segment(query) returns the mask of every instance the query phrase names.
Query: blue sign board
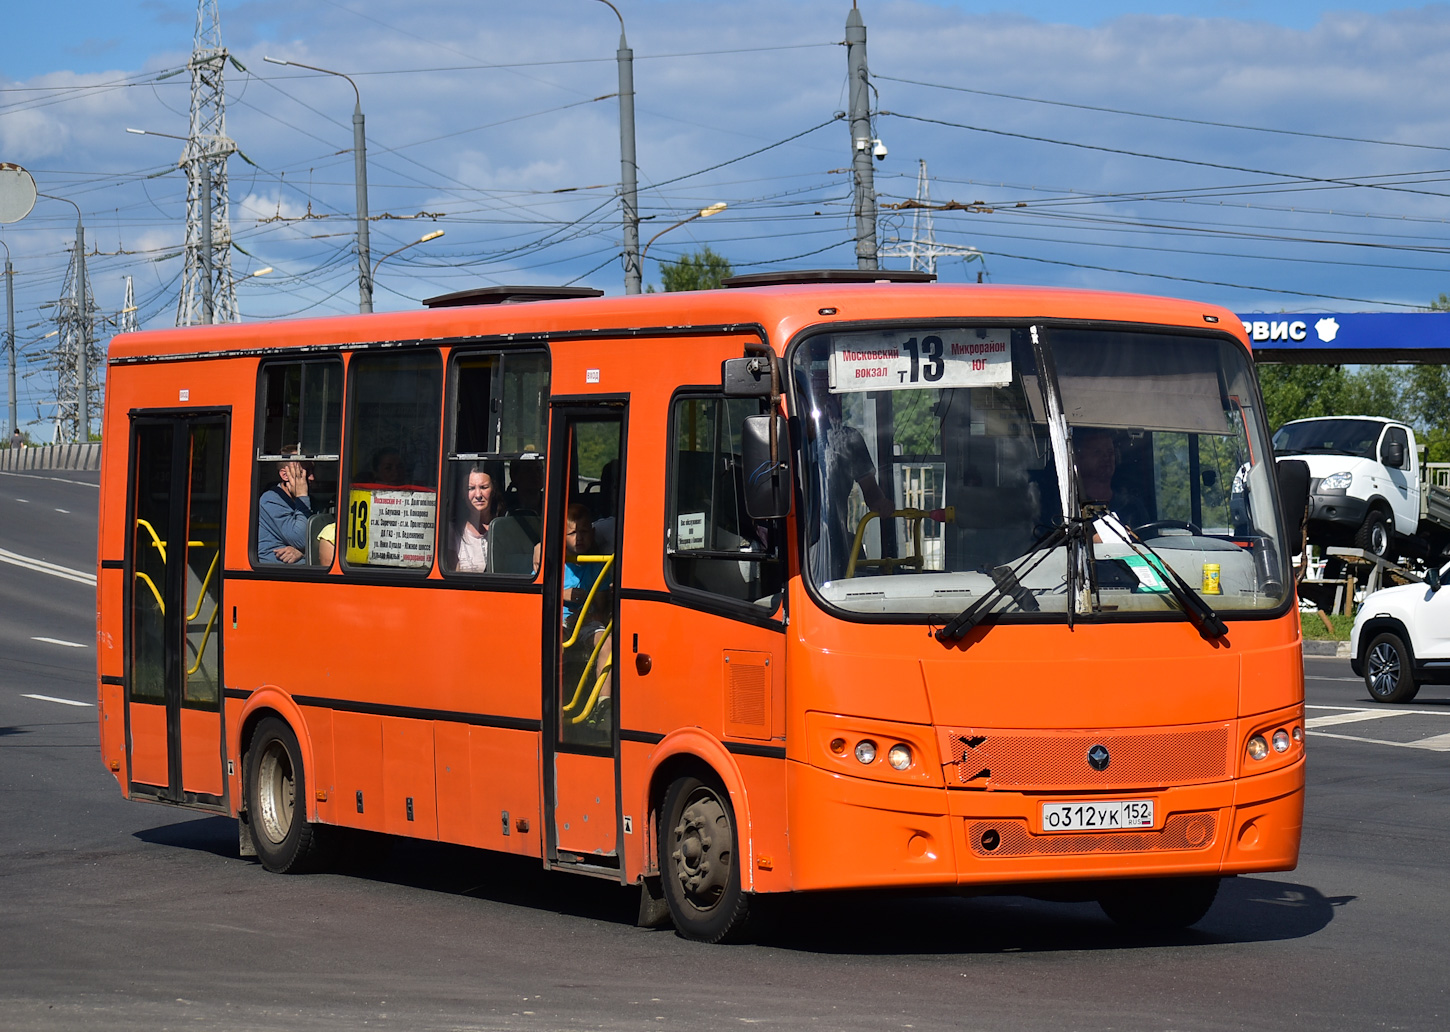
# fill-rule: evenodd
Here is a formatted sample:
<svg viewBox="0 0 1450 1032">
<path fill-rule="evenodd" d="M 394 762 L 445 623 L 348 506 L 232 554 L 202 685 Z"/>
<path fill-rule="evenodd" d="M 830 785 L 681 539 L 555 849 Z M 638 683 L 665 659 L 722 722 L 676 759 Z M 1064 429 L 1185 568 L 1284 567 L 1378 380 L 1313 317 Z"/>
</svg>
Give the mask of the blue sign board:
<svg viewBox="0 0 1450 1032">
<path fill-rule="evenodd" d="M 1239 314 L 1257 356 L 1261 359 L 1292 361 L 1297 357 L 1308 359 L 1311 352 L 1317 360 L 1351 363 L 1372 363 L 1378 361 L 1414 361 L 1441 362 L 1450 361 L 1450 313 L 1427 312 L 1413 313 L 1257 313 Z"/>
</svg>

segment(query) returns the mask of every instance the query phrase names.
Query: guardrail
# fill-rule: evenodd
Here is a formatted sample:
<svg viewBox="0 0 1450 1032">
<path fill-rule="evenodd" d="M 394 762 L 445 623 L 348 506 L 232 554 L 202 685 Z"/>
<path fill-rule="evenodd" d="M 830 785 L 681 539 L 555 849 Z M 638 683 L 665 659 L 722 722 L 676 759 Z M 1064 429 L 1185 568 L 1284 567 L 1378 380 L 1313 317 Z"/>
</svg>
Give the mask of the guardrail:
<svg viewBox="0 0 1450 1032">
<path fill-rule="evenodd" d="M 101 445 L 98 441 L 84 444 L 71 444 L 32 446 L 13 449 L 8 447 L 0 448 L 0 471 L 49 470 L 100 470 Z"/>
</svg>

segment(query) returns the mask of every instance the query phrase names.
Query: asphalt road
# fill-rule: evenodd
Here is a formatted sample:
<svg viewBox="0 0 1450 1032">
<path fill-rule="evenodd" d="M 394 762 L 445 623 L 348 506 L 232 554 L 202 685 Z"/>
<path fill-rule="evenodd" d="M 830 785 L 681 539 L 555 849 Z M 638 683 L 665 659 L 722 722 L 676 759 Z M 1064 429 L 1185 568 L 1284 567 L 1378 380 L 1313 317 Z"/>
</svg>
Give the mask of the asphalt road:
<svg viewBox="0 0 1450 1032">
<path fill-rule="evenodd" d="M 54 479 L 0 475 L 0 1027 L 6 1030 L 618 1029 L 661 1028 L 978 1029 L 1440 1029 L 1450 1023 L 1444 970 L 1450 897 L 1444 862 L 1450 847 L 1449 739 L 1450 688 L 1427 688 L 1412 705 L 1374 707 L 1344 660 L 1310 659 L 1310 787 L 1302 863 L 1296 873 L 1232 879 L 1205 921 L 1187 932 L 1148 941 L 1125 936 L 1092 905 L 1047 904 L 1019 898 L 935 899 L 863 896 L 816 897 L 785 909 L 775 934 L 763 945 L 711 948 L 633 926 L 634 896 L 610 884 L 541 871 L 535 863 L 449 847 L 406 843 L 364 870 L 298 877 L 273 876 L 237 855 L 234 822 L 122 799 L 96 752 L 92 640 L 95 474 L 57 473 Z M 17 562 L 18 555 L 81 572 L 76 580 Z"/>
</svg>

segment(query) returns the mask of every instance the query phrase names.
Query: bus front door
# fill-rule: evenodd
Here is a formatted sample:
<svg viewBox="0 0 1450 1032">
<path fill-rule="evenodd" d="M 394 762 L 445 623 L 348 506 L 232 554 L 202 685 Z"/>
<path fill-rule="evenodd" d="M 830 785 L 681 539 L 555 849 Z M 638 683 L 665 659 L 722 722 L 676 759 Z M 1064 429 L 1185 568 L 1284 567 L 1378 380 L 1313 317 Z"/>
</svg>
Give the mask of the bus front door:
<svg viewBox="0 0 1450 1032">
<path fill-rule="evenodd" d="M 227 420 L 224 414 L 160 413 L 133 417 L 130 456 L 130 534 L 126 555 L 126 720 L 130 795 L 207 808 L 226 809 L 221 697 L 221 595 L 224 483 L 227 454 Z"/>
<path fill-rule="evenodd" d="M 624 404 L 554 406 L 552 419 L 548 532 L 544 552 L 545 585 L 544 634 L 550 653 L 545 682 L 545 783 L 550 862 L 561 866 L 619 868 L 619 856 L 617 656 L 621 634 L 617 623 L 625 416 Z"/>
</svg>

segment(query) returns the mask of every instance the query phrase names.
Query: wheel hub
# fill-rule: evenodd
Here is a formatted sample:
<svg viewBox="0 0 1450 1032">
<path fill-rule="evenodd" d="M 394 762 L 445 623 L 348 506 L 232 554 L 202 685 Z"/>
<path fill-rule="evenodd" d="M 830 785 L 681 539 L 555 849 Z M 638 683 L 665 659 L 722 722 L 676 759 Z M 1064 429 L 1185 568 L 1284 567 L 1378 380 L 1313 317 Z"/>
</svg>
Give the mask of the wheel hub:
<svg viewBox="0 0 1450 1032">
<path fill-rule="evenodd" d="M 728 832 L 728 816 L 722 804 L 711 793 L 694 797 L 684 810 L 681 819 L 674 829 L 675 848 L 672 852 L 676 876 L 688 901 L 700 909 L 707 909 L 717 903 L 728 887 L 729 873 L 729 853 L 718 853 L 715 848 L 717 830 Z"/>
</svg>

